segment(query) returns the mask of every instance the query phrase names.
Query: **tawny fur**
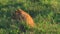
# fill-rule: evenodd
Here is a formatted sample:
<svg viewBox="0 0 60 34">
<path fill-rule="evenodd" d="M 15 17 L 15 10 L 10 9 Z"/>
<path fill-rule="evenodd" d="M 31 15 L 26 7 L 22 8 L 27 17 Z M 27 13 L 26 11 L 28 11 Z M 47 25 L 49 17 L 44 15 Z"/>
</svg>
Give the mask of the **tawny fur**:
<svg viewBox="0 0 60 34">
<path fill-rule="evenodd" d="M 17 9 L 19 10 L 16 10 L 16 15 L 19 15 L 17 17 L 19 18 L 19 16 L 21 17 L 20 20 L 22 18 L 23 21 L 26 21 L 27 26 L 32 27 L 36 26 L 35 25 L 35 24 L 31 16 L 27 13 L 21 9 Z"/>
</svg>

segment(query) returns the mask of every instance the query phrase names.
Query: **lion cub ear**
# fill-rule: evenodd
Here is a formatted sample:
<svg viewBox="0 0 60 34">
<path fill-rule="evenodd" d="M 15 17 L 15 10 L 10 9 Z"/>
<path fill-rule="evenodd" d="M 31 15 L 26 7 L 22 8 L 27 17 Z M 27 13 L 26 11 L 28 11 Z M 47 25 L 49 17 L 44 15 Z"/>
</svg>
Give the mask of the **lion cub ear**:
<svg viewBox="0 0 60 34">
<path fill-rule="evenodd" d="M 15 11 L 20 11 L 22 9 L 18 9 Z"/>
<path fill-rule="evenodd" d="M 21 11 L 16 10 L 15 13 L 19 13 Z"/>
</svg>

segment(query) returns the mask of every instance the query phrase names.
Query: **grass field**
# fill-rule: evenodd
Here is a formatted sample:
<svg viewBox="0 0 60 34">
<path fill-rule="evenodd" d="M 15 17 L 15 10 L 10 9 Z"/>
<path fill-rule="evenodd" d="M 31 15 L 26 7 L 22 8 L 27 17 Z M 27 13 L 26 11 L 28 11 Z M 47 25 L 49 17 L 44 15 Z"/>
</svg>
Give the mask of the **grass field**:
<svg viewBox="0 0 60 34">
<path fill-rule="evenodd" d="M 38 27 L 36 27 L 36 30 L 35 28 L 33 33 L 36 34 L 60 34 L 60 0 L 0 0 L 0 34 L 19 34 L 20 32 L 19 28 L 17 27 L 20 25 L 16 20 L 12 20 L 11 16 L 12 12 L 15 12 L 17 10 L 15 9 L 21 8 L 22 9 L 31 15 L 35 23 Z M 25 33 L 25 34 L 29 34 L 29 31 L 28 31 L 26 32 Z"/>
</svg>

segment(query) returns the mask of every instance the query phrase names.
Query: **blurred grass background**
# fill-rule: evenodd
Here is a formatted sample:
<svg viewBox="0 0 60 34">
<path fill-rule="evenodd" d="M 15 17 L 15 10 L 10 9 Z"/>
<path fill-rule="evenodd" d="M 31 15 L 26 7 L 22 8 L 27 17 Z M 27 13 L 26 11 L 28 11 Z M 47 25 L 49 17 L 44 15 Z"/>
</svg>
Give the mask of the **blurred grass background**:
<svg viewBox="0 0 60 34">
<path fill-rule="evenodd" d="M 0 34 L 19 34 L 19 32 L 20 32 L 18 28 L 19 24 L 18 25 L 17 21 L 14 20 L 14 22 L 11 18 L 11 13 L 13 12 L 18 8 L 20 8 L 24 10 L 28 13 L 33 17 L 34 21 L 39 27 L 37 27 L 39 28 L 35 27 L 40 30 L 39 31 L 35 30 L 34 31 L 35 34 L 60 34 L 60 0 L 0 0 Z M 28 34 L 28 32 L 25 33 Z"/>
</svg>

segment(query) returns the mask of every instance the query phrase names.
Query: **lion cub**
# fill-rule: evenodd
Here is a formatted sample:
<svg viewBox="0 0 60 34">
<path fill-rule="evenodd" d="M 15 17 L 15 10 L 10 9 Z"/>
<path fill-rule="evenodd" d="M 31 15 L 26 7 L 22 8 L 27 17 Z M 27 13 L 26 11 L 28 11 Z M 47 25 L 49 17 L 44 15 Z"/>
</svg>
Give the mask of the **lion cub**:
<svg viewBox="0 0 60 34">
<path fill-rule="evenodd" d="M 34 27 L 35 25 L 35 24 L 31 16 L 27 13 L 21 9 L 20 9 L 16 10 L 15 14 L 16 12 L 16 17 L 21 20 L 25 21 L 27 26 Z"/>
</svg>

